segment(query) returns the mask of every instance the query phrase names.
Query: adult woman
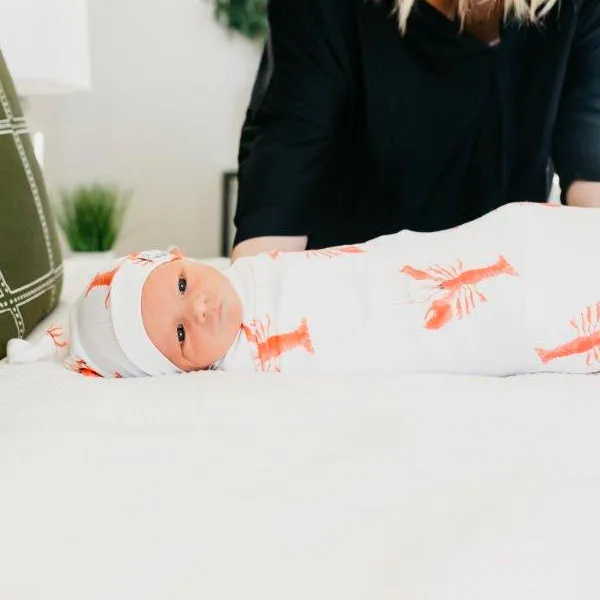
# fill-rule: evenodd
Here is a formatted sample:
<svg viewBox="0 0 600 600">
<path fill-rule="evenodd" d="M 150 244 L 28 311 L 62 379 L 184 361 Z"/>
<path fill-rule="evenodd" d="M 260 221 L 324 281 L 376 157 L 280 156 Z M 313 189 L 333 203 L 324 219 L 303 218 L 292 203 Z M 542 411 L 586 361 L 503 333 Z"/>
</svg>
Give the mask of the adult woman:
<svg viewBox="0 0 600 600">
<path fill-rule="evenodd" d="M 275 248 L 294 250 L 361 241 L 404 228 L 426 231 L 448 228 L 477 217 L 509 201 L 546 201 L 554 167 L 560 176 L 564 202 L 575 205 L 600 205 L 600 84 L 600 3 L 593 0 L 298 0 L 270 0 L 270 36 L 241 136 L 239 163 L 240 191 L 236 216 L 237 237 L 233 258 Z"/>
</svg>

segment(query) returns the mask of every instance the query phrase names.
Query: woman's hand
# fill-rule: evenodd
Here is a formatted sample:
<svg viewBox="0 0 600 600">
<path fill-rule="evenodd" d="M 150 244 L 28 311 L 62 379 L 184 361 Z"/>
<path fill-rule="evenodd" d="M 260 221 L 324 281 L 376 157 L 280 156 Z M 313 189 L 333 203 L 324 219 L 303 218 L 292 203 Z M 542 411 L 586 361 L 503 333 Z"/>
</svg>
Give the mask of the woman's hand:
<svg viewBox="0 0 600 600">
<path fill-rule="evenodd" d="M 600 182 L 575 181 L 569 188 L 567 194 L 567 204 L 570 206 L 600 208 Z"/>
</svg>

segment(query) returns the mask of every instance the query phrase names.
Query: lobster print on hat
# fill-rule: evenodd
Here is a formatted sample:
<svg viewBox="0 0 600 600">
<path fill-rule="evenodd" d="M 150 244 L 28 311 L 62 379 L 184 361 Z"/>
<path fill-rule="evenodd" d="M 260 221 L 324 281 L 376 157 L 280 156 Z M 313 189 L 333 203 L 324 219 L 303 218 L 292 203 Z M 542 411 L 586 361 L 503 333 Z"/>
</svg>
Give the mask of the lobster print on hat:
<svg viewBox="0 0 600 600">
<path fill-rule="evenodd" d="M 67 341 L 63 340 L 64 334 L 63 329 L 59 326 L 53 325 L 46 330 L 46 334 L 51 338 L 54 344 L 57 349 L 64 348 L 67 346 Z"/>
<path fill-rule="evenodd" d="M 108 288 L 105 299 L 105 307 L 108 308 L 110 299 L 111 287 L 112 282 L 122 263 L 116 267 L 106 272 L 98 273 L 92 280 L 85 291 L 84 296 L 87 297 L 92 290 L 98 287 L 106 287 Z M 132 262 L 132 263 L 141 265 L 151 263 L 155 260 L 152 252 L 141 252 L 128 255 L 126 259 Z M 174 260 L 183 256 L 177 251 L 173 251 L 169 253 L 174 257 L 170 260 Z"/>
<path fill-rule="evenodd" d="M 102 375 L 90 366 L 88 365 L 86 361 L 82 359 L 78 359 L 73 363 L 71 368 L 74 372 L 78 373 L 87 377 L 102 378 Z"/>
</svg>

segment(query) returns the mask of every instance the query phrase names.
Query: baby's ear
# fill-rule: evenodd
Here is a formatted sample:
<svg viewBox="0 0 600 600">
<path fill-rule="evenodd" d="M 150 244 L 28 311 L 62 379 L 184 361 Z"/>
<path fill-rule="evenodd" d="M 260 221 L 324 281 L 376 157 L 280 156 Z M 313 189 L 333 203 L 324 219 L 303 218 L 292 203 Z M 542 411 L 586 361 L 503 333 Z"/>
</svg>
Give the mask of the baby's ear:
<svg viewBox="0 0 600 600">
<path fill-rule="evenodd" d="M 180 257 L 178 258 L 183 258 L 186 256 L 185 255 L 182 249 L 177 246 L 172 245 L 167 248 L 167 251 L 175 256 Z"/>
</svg>

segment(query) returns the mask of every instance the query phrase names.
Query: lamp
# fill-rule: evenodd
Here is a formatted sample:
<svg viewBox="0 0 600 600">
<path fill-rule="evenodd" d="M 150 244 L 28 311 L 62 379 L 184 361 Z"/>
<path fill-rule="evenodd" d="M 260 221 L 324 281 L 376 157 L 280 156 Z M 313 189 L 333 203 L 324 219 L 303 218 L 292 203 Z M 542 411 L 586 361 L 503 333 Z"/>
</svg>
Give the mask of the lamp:
<svg viewBox="0 0 600 600">
<path fill-rule="evenodd" d="M 52 94 L 64 94 L 89 90 L 91 86 L 89 45 L 88 37 L 86 0 L 0 0 L 0 47 L 25 110 L 28 97 Z M 33 135 L 35 153 L 39 163 L 43 167 L 44 137 L 39 131 Z"/>
<path fill-rule="evenodd" d="M 87 23 L 87 6 L 85 0 L 0 0 L 0 45 L 17 90 L 20 96 L 69 93 L 90 89 L 90 65 Z"/>
</svg>

